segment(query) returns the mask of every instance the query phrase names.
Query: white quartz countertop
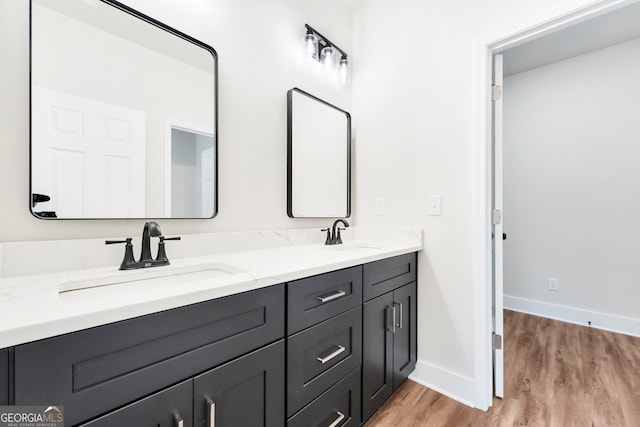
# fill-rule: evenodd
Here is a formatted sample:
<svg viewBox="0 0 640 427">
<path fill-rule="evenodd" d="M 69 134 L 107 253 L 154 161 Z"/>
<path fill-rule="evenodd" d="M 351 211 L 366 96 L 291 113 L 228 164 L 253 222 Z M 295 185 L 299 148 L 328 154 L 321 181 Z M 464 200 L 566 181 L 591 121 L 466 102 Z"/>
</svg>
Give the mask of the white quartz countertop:
<svg viewBox="0 0 640 427">
<path fill-rule="evenodd" d="M 421 232 L 385 233 L 376 238 L 376 233 L 369 233 L 366 239 L 345 240 L 344 245 L 326 246 L 319 242 L 281 245 L 274 247 L 215 253 L 172 259 L 171 265 L 138 270 L 120 271 L 118 265 L 0 278 L 0 348 L 11 346 L 200 302 L 230 295 L 421 250 L 422 242 Z"/>
</svg>

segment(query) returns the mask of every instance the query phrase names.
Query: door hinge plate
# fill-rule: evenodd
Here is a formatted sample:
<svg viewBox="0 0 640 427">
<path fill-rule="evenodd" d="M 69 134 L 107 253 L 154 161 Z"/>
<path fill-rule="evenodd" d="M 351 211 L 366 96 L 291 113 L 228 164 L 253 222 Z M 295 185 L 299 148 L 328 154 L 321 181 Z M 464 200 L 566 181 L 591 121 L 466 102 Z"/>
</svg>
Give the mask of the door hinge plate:
<svg viewBox="0 0 640 427">
<path fill-rule="evenodd" d="M 493 210 L 492 211 L 492 224 L 494 225 L 501 224 L 501 210 L 495 209 Z"/>
<path fill-rule="evenodd" d="M 503 345 L 502 337 L 501 335 L 494 333 L 492 335 L 492 344 L 494 349 L 498 350 L 502 349 L 502 343 Z"/>
<path fill-rule="evenodd" d="M 491 90 L 491 97 L 492 101 L 500 100 L 502 96 L 502 86 L 500 85 L 492 85 Z"/>
</svg>

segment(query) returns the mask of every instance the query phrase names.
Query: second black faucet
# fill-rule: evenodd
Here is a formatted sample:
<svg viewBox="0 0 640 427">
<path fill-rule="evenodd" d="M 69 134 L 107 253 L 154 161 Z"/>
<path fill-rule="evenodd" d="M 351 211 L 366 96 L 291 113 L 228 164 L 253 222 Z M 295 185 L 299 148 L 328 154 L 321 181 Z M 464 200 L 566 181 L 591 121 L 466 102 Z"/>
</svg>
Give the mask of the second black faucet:
<svg viewBox="0 0 640 427">
<path fill-rule="evenodd" d="M 337 219 L 333 224 L 331 228 L 322 229 L 321 231 L 327 231 L 327 237 L 324 245 L 334 245 L 343 243 L 341 237 L 340 231 L 345 229 L 350 226 L 347 221 L 343 219 Z M 344 226 L 344 228 L 337 227 L 338 223 L 342 223 Z"/>
</svg>

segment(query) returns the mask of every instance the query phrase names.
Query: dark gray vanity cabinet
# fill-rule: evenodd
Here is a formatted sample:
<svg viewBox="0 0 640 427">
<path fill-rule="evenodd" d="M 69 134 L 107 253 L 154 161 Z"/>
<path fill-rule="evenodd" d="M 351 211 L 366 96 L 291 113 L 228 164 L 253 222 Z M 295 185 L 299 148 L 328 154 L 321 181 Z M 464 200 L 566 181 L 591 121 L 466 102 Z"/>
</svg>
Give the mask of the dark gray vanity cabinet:
<svg viewBox="0 0 640 427">
<path fill-rule="evenodd" d="M 412 253 L 326 273 L 294 281 L 92 328 L 0 350 L 0 405 L 63 405 L 66 425 L 88 427 L 134 426 L 145 427 L 277 427 L 355 427 L 366 421 L 408 376 L 416 365 L 416 325 L 417 317 L 416 254 Z"/>
<path fill-rule="evenodd" d="M 0 349 L 0 405 L 9 405 L 9 349 Z"/>
<path fill-rule="evenodd" d="M 234 360 L 194 378 L 194 425 L 200 427 L 228 427 L 251 426 L 280 427 L 285 424 L 284 408 L 285 402 L 285 360 L 284 339 Z"/>
<path fill-rule="evenodd" d="M 362 265 L 295 281 L 288 283 L 287 370 L 287 425 L 323 426 L 328 425 L 360 425 L 360 413 L 352 406 L 360 400 L 359 375 L 362 359 Z M 339 418 L 337 424 L 331 424 Z"/>
<path fill-rule="evenodd" d="M 64 405 L 66 425 L 74 425 L 107 413 L 112 410 L 136 402 L 131 409 L 113 417 L 126 417 L 130 414 L 138 414 L 156 404 L 137 400 L 149 396 L 284 337 L 284 285 L 278 285 L 204 302 L 21 345 L 15 347 L 15 405 Z M 246 401 L 249 407 L 255 402 Z"/>
<path fill-rule="evenodd" d="M 362 420 L 366 421 L 387 399 L 408 376 L 415 367 L 417 356 L 417 289 L 415 279 L 415 254 L 409 254 L 364 265 L 364 295 L 378 295 L 381 289 L 388 291 L 365 302 L 363 306 L 363 345 L 362 388 Z M 381 280 L 375 283 L 371 277 L 376 277 Z M 377 274 L 370 274 L 372 269 Z"/>
</svg>

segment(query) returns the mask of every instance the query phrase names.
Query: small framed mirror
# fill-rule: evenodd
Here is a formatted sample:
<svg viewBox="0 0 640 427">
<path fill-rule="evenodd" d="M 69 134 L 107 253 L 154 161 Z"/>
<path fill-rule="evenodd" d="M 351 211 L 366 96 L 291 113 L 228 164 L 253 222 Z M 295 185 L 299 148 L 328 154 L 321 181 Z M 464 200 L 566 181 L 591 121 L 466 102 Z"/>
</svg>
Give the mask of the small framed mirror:
<svg viewBox="0 0 640 427">
<path fill-rule="evenodd" d="M 31 100 L 31 211 L 38 218 L 85 219 L 169 218 L 211 218 L 217 214 L 217 55 L 213 48 L 114 0 L 31 0 L 30 42 Z"/>
<path fill-rule="evenodd" d="M 294 218 L 322 218 L 349 217 L 351 212 L 351 117 L 349 113 L 319 98 L 297 88 L 293 88 L 287 92 L 288 108 L 288 151 L 287 184 L 288 188 L 287 209 L 288 216 Z"/>
</svg>

